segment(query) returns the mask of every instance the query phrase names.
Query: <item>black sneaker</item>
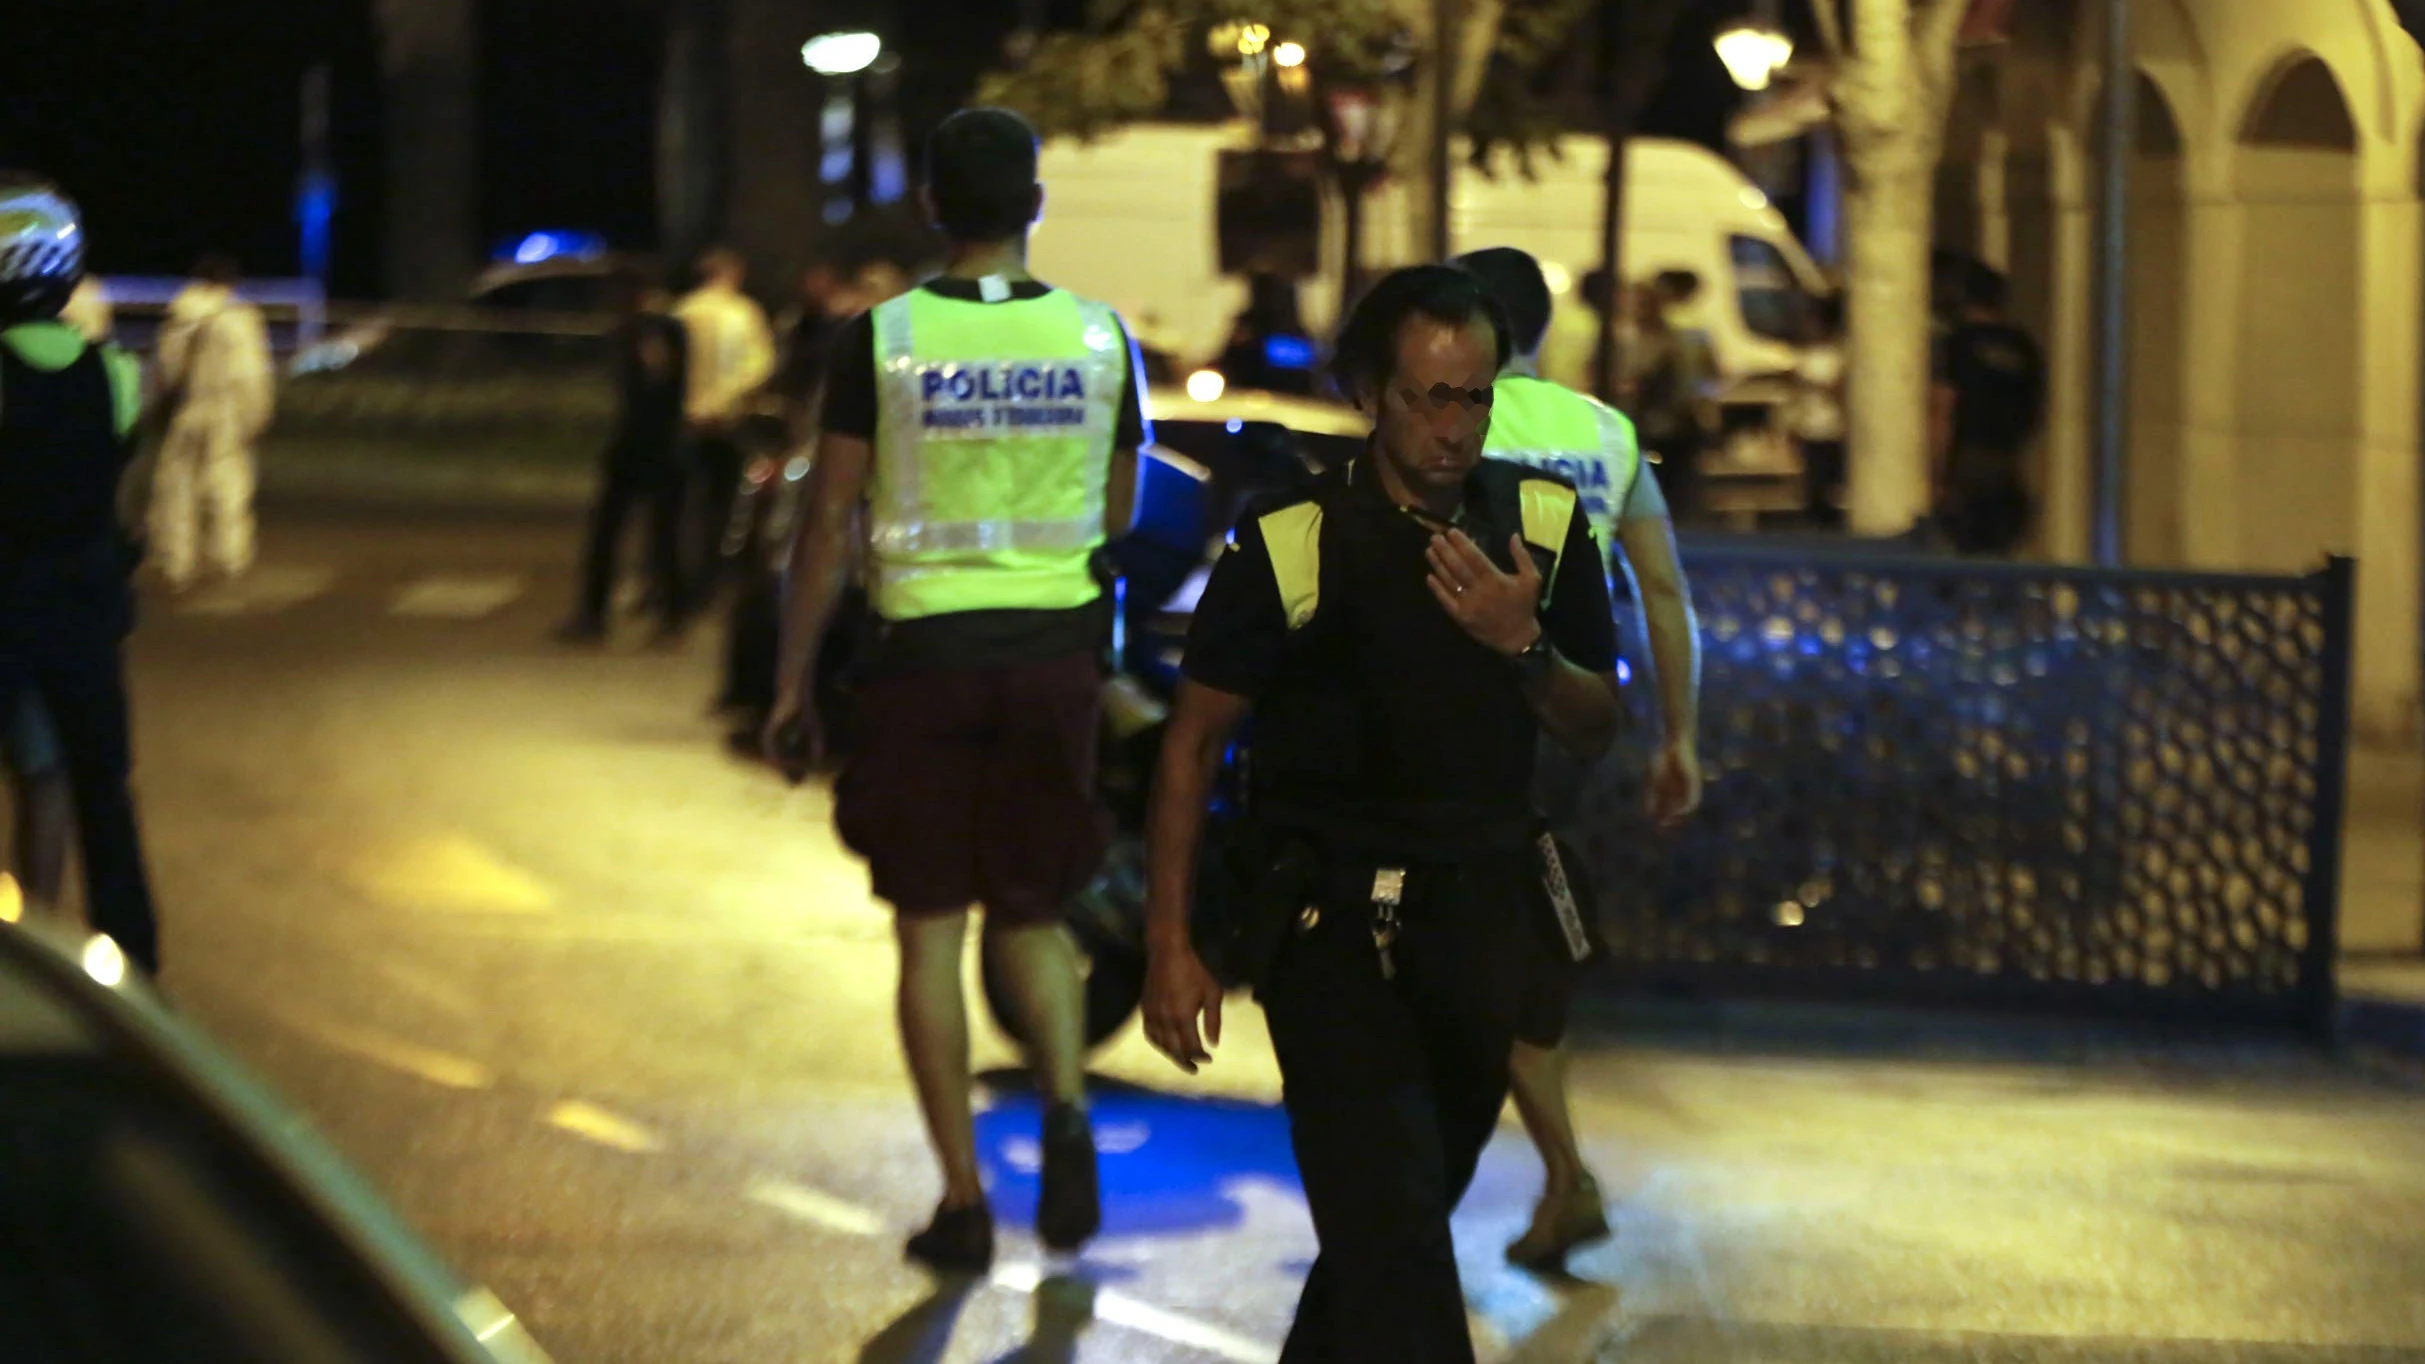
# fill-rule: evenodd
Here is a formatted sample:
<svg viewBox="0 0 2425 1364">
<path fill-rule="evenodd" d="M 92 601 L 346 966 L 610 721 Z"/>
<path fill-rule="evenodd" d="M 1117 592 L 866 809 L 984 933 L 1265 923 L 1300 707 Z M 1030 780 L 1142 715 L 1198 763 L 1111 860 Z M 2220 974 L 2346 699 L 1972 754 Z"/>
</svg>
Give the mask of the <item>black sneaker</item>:
<svg viewBox="0 0 2425 1364">
<path fill-rule="evenodd" d="M 909 1238 L 905 1247 L 908 1258 L 944 1272 L 981 1273 L 990 1268 L 994 1247 L 994 1231 L 989 1205 L 981 1202 L 958 1208 L 940 1207 L 927 1228 Z"/>
<path fill-rule="evenodd" d="M 1086 1111 L 1073 1104 L 1047 1107 L 1042 1124 L 1042 1184 L 1036 1219 L 1036 1232 L 1049 1251 L 1066 1252 L 1077 1250 L 1100 1229 L 1101 1218 L 1096 1151 Z"/>
</svg>

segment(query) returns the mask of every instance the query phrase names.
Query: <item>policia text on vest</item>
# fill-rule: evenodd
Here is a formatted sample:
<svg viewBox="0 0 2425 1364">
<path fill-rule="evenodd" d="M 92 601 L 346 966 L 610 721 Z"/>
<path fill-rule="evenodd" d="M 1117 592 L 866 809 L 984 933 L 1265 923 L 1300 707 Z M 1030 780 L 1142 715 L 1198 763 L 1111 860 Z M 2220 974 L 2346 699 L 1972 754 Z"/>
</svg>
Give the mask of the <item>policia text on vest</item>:
<svg viewBox="0 0 2425 1364">
<path fill-rule="evenodd" d="M 1077 366 L 1033 363 L 1010 363 L 978 368 L 941 364 L 922 365 L 917 376 L 922 408 L 921 426 L 931 437 L 943 438 L 954 432 L 980 432 L 1010 428 L 1065 428 L 1082 426 L 1086 420 L 1086 381 Z"/>
</svg>

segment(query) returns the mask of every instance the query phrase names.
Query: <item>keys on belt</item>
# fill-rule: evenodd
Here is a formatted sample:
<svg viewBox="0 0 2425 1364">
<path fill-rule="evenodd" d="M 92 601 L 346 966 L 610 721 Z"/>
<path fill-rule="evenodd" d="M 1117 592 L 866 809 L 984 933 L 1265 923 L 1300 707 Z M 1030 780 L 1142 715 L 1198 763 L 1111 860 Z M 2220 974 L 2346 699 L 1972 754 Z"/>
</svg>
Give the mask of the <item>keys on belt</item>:
<svg viewBox="0 0 2425 1364">
<path fill-rule="evenodd" d="M 1394 979 L 1395 967 L 1392 949 L 1400 931 L 1399 908 L 1403 902 L 1405 875 L 1404 868 L 1385 868 L 1376 869 L 1372 884 L 1371 897 L 1374 907 L 1371 935 L 1375 945 L 1383 979 Z"/>
</svg>

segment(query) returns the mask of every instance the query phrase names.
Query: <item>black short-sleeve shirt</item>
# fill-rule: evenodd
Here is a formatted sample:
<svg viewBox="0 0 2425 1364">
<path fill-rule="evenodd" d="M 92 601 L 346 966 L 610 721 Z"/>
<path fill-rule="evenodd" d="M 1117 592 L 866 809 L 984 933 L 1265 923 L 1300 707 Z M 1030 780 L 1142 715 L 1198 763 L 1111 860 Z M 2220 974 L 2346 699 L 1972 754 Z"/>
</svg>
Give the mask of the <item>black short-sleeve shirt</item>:
<svg viewBox="0 0 2425 1364">
<path fill-rule="evenodd" d="M 1187 678 L 1234 695 L 1253 697 L 1276 680 L 1290 647 L 1290 634 L 1270 553 L 1255 515 L 1250 514 L 1235 528 L 1226 552 L 1217 560 L 1193 615 L 1183 666 Z M 1556 578 L 1540 616 L 1545 634 L 1561 656 L 1589 672 L 1609 673 L 1617 666 L 1619 645 L 1605 571 L 1607 549 L 1599 544 L 1579 504 L 1570 520 Z"/>
<path fill-rule="evenodd" d="M 874 354 L 875 336 L 872 315 L 864 312 L 844 323 L 834 342 L 827 365 L 821 424 L 823 431 L 873 440 L 876 431 L 879 402 Z M 1136 377 L 1138 366 L 1133 338 L 1127 337 L 1123 322 L 1123 339 L 1131 354 L 1116 415 L 1116 447 L 1135 448 L 1146 440 L 1146 421 Z M 945 277 L 927 281 L 918 287 L 939 296 L 970 302 L 984 302 L 978 281 Z M 1053 291 L 1049 285 L 1029 280 L 1010 284 L 1009 300 L 1033 300 Z"/>
</svg>

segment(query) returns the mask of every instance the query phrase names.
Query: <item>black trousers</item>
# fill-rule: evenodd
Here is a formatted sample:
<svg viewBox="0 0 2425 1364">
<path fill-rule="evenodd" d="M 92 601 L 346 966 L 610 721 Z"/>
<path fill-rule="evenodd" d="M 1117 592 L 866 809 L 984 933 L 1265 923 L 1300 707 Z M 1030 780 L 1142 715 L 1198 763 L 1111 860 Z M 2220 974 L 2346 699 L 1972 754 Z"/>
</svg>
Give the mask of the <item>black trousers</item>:
<svg viewBox="0 0 2425 1364">
<path fill-rule="evenodd" d="M 0 708 L 13 707 L 24 688 L 37 690 L 54 723 L 74 801 L 92 927 L 114 939 L 126 956 L 156 975 L 160 961 L 157 923 L 130 785 L 132 762 L 129 704 L 121 655 L 122 642 L 132 622 L 131 594 L 124 584 L 122 561 L 91 569 L 0 569 Z"/>
<path fill-rule="evenodd" d="M 1282 1357 L 1284 1364 L 1469 1364 L 1474 1358 L 1448 1221 L 1498 1120 L 1507 1091 L 1509 1058 L 1526 971 L 1540 940 L 1530 925 L 1539 883 L 1529 849 L 1508 855 L 1408 872 L 1393 979 L 1384 978 L 1372 936 L 1371 866 L 1335 868 L 1316 924 L 1292 929 L 1260 994 L 1280 1064 L 1297 1163 L 1320 1243 Z"/>
<path fill-rule="evenodd" d="M 724 542 L 732 520 L 746 453 L 733 432 L 716 431 L 699 433 L 693 440 L 691 541 L 689 564 L 692 609 L 702 609 L 711 603 L 724 578 Z"/>
<path fill-rule="evenodd" d="M 661 608 L 669 624 L 678 622 L 684 613 L 686 590 L 682 569 L 682 517 L 685 484 L 670 441 L 664 449 L 647 452 L 619 452 L 607 461 L 587 540 L 578 613 L 585 620 L 602 622 L 607 615 L 624 528 L 635 506 L 647 515 L 646 569 L 650 601 Z"/>
</svg>

